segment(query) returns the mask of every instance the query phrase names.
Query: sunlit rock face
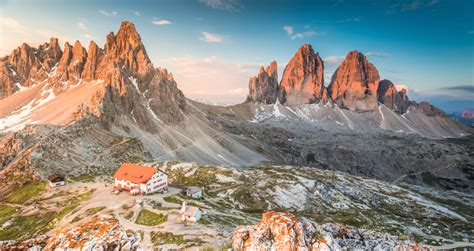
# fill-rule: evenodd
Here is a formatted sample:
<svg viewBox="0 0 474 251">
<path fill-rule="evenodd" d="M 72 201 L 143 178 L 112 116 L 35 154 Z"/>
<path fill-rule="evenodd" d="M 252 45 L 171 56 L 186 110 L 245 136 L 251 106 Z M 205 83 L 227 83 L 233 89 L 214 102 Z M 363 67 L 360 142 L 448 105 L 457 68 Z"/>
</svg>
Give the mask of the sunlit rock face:
<svg viewBox="0 0 474 251">
<path fill-rule="evenodd" d="M 324 86 L 324 79 L 323 75 L 324 69 L 324 64 L 318 53 L 315 53 L 310 44 L 304 44 L 294 55 L 287 65 L 283 73 L 282 79 L 280 84 L 279 97 L 281 103 L 289 105 L 297 105 L 322 102 L 327 102 L 327 92 Z"/>
<path fill-rule="evenodd" d="M 368 62 L 367 58 L 361 53 L 355 50 L 347 54 L 346 58 L 333 74 L 331 82 L 328 87 L 328 91 L 331 98 L 339 107 L 346 108 L 351 110 L 366 111 L 376 110 L 377 106 L 377 91 L 380 79 L 379 74 L 375 66 Z"/>
</svg>

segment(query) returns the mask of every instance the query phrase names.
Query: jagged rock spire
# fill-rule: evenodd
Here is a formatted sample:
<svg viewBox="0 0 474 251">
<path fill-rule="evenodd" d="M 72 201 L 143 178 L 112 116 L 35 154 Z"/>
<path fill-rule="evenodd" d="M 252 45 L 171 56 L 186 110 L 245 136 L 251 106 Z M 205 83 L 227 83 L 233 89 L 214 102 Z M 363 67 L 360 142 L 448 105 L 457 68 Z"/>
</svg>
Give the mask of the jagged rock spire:
<svg viewBox="0 0 474 251">
<path fill-rule="evenodd" d="M 377 93 L 380 77 L 378 72 L 374 65 L 368 62 L 367 58 L 361 53 L 355 50 L 348 53 L 345 59 L 332 76 L 331 82 L 328 88 L 329 94 L 333 101 L 337 103 L 338 106 L 349 109 L 354 110 L 368 111 L 376 109 L 377 105 Z"/>
<path fill-rule="evenodd" d="M 274 60 L 271 64 L 264 69 L 263 66 L 260 67 L 258 75 L 250 78 L 249 83 L 249 93 L 246 101 L 252 101 L 269 104 L 275 103 L 277 98 L 278 90 L 278 81 L 277 64 Z"/>
<path fill-rule="evenodd" d="M 326 88 L 324 86 L 324 64 L 318 53 L 315 53 L 310 44 L 305 44 L 300 47 L 289 62 L 284 71 L 280 85 L 280 91 L 279 96 L 280 102 L 290 105 L 295 105 L 312 103 L 316 103 L 321 101 L 326 102 L 327 98 Z"/>
</svg>

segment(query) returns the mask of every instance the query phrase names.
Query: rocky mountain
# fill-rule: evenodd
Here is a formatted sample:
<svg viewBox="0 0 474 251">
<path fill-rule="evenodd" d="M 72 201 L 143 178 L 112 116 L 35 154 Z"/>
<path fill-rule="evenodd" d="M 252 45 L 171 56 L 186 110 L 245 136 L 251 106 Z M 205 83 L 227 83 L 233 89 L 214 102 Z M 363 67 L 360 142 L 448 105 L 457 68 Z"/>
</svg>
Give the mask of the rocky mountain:
<svg viewBox="0 0 474 251">
<path fill-rule="evenodd" d="M 120 162 L 135 160 L 172 160 L 193 161 L 204 164 L 235 166 L 252 166 L 267 162 L 302 165 L 333 169 L 391 181 L 399 178 L 416 183 L 428 183 L 432 174 L 435 185 L 463 190 L 472 190 L 469 178 L 471 159 L 465 152 L 470 152 L 465 140 L 440 140 L 445 138 L 462 137 L 472 134 L 472 128 L 461 126 L 430 105 L 410 103 L 403 93 L 395 93 L 393 84 L 383 84 L 384 89 L 376 88 L 378 76 L 375 69 L 360 52 L 351 52 L 335 74 L 331 88 L 346 93 L 332 99 L 323 82 L 323 61 L 310 45 L 302 46 L 286 67 L 280 85 L 278 81 L 276 62 L 261 70 L 258 75 L 250 80 L 248 102 L 228 107 L 212 106 L 186 99 L 169 72 L 152 64 L 135 26 L 125 20 L 116 34 L 110 32 L 102 49 L 93 41 L 85 49 L 78 41 L 72 46 L 67 42 L 62 50 L 56 39 L 34 48 L 24 44 L 0 60 L 1 65 L 0 134 L 4 145 L 0 150 L 1 174 L 36 174 L 44 178 L 52 172 L 78 174 L 91 171 L 114 170 Z M 362 113 L 357 111 L 369 108 L 374 110 Z"/>
<path fill-rule="evenodd" d="M 308 104 L 321 102 L 325 103 L 327 100 L 327 92 L 324 86 L 324 64 L 318 53 L 315 53 L 311 45 L 306 44 L 301 47 L 298 50 L 287 65 L 283 73 L 282 79 L 280 85 L 279 96 L 281 104 L 295 105 Z"/>
<path fill-rule="evenodd" d="M 409 106 L 415 102 L 410 102 L 406 94 L 406 89 L 398 91 L 393 83 L 389 80 L 381 80 L 377 92 L 378 98 L 378 102 L 382 103 L 388 108 L 396 113 L 403 114 L 407 112 Z"/>
<path fill-rule="evenodd" d="M 117 34 L 112 33 L 108 35 L 104 49 L 99 48 L 94 42 L 90 43 L 88 52 L 78 40 L 73 46 L 66 42 L 63 52 L 58 44 L 57 39 L 51 39 L 50 43 L 45 43 L 37 48 L 33 48 L 26 44 L 16 49 L 7 57 L 2 60 L 4 70 L 1 78 L 7 80 L 2 82 L 3 91 L 1 93 L 2 99 L 2 115 L 14 113 L 21 109 L 24 113 L 18 113 L 14 120 L 16 126 L 38 120 L 42 123 L 64 124 L 90 113 L 102 118 L 106 121 L 113 121 L 122 116 L 131 116 L 143 130 L 151 131 L 155 129 L 152 121 L 156 120 L 156 114 L 161 114 L 160 118 L 166 122 L 174 123 L 184 119 L 182 114 L 186 109 L 185 97 L 177 87 L 172 75 L 163 69 L 155 69 L 152 64 L 141 41 L 140 36 L 131 22 L 123 22 Z M 40 110 L 48 110 L 49 116 L 38 116 L 39 112 L 31 114 L 30 110 L 39 110 L 39 106 L 46 103 L 53 105 L 50 101 L 60 95 L 69 101 L 66 107 L 50 107 Z M 4 120 L 0 129 L 5 130 L 12 126 Z"/>
<path fill-rule="evenodd" d="M 347 54 L 346 57 L 342 63 L 336 70 L 332 77 L 330 85 L 328 87 L 328 92 L 331 98 L 338 106 L 352 110 L 369 111 L 374 111 L 377 107 L 377 90 L 379 85 L 380 77 L 378 72 L 374 65 L 368 62 L 367 58 L 361 53 L 355 50 Z"/>
<path fill-rule="evenodd" d="M 270 65 L 265 68 L 261 67 L 257 76 L 250 78 L 249 83 L 249 93 L 246 101 L 251 101 L 258 102 L 266 104 L 272 104 L 276 102 L 279 88 L 278 83 L 277 63 L 274 60 Z"/>
</svg>

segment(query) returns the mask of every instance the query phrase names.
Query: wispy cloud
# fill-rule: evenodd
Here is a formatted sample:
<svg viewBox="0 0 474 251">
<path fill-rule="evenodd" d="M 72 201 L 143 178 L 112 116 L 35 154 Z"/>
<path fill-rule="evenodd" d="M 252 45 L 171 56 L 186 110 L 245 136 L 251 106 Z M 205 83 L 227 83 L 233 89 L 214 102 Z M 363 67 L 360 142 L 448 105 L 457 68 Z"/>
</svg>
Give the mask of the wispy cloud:
<svg viewBox="0 0 474 251">
<path fill-rule="evenodd" d="M 152 22 L 153 24 L 158 25 L 165 25 L 172 24 L 172 22 L 168 20 L 162 19 L 154 18 Z"/>
<path fill-rule="evenodd" d="M 202 36 L 200 38 L 201 41 L 204 41 L 210 43 L 214 43 L 223 42 L 225 40 L 223 35 L 215 34 L 207 32 L 201 32 Z"/>
<path fill-rule="evenodd" d="M 140 16 L 141 14 L 139 11 L 135 10 L 131 12 L 136 16 Z"/>
<path fill-rule="evenodd" d="M 17 33 L 24 34 L 27 32 L 27 28 L 24 26 L 18 21 L 12 18 L 4 17 L 0 17 L 0 25 L 9 29 Z"/>
<path fill-rule="evenodd" d="M 390 54 L 381 52 L 368 52 L 364 54 L 369 57 L 373 57 L 386 58 L 390 56 Z"/>
<path fill-rule="evenodd" d="M 292 40 L 297 39 L 301 39 L 314 36 L 317 35 L 321 35 L 325 33 L 320 32 L 312 31 L 314 30 L 309 30 L 302 32 L 296 32 L 295 34 L 295 30 L 294 27 L 289 25 L 285 25 L 284 27 L 283 25 L 283 29 L 286 33 Z M 308 29 L 309 27 L 309 26 L 307 27 Z M 304 27 L 306 28 L 306 26 Z"/>
<path fill-rule="evenodd" d="M 88 39 L 89 40 L 94 40 L 94 37 L 92 35 L 88 34 L 84 34 L 84 37 Z"/>
<path fill-rule="evenodd" d="M 285 25 L 283 28 L 284 32 L 285 30 L 288 35 L 292 35 L 294 31 L 294 28 L 291 26 Z"/>
<path fill-rule="evenodd" d="M 118 12 L 114 11 L 99 10 L 99 13 L 103 14 L 102 15 L 110 17 L 111 16 L 117 16 Z"/>
<path fill-rule="evenodd" d="M 424 8 L 429 8 L 434 6 L 438 4 L 440 0 L 414 0 L 410 2 L 398 3 L 391 5 L 388 11 L 390 13 L 392 13 L 398 11 L 406 12 L 407 11 L 415 11 Z"/>
<path fill-rule="evenodd" d="M 341 20 L 336 21 L 335 23 L 340 23 L 355 22 L 360 22 L 361 20 L 361 18 L 359 17 L 351 17 L 353 18 L 348 18 Z"/>
<path fill-rule="evenodd" d="M 470 30 L 472 31 L 468 31 L 468 34 L 472 34 L 470 35 L 474 34 L 474 30 Z"/>
<path fill-rule="evenodd" d="M 343 56 L 329 56 L 323 59 L 323 60 L 325 64 L 336 65 L 337 65 L 341 64 L 345 57 Z"/>
<path fill-rule="evenodd" d="M 474 93 L 474 85 L 457 85 L 455 86 L 451 86 L 439 88 L 441 90 L 455 91 L 459 91 L 471 93 Z"/>
<path fill-rule="evenodd" d="M 78 23 L 77 21 L 77 27 L 82 30 L 86 31 L 87 29 L 87 25 L 83 22 L 79 21 Z"/>
<path fill-rule="evenodd" d="M 216 9 L 231 11 L 235 11 L 241 8 L 241 4 L 239 0 L 198 0 L 198 2 L 199 2 L 206 5 L 207 6 Z"/>
<path fill-rule="evenodd" d="M 305 31 L 307 32 L 296 33 L 290 37 L 292 38 L 290 39 L 301 39 L 314 36 L 317 35 L 321 35 L 324 33 L 320 33 L 313 31 Z"/>
</svg>

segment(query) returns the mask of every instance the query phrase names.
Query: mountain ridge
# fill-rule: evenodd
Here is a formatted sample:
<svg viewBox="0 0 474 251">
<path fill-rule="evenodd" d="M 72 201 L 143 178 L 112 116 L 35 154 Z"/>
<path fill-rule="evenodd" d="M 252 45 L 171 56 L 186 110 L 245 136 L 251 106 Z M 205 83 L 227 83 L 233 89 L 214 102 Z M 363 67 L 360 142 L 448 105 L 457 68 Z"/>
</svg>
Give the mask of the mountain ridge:
<svg viewBox="0 0 474 251">
<path fill-rule="evenodd" d="M 367 86 L 347 97 L 361 97 L 361 102 L 351 99 L 332 102 L 324 86 L 323 73 L 324 63 L 310 45 L 304 46 L 295 56 L 284 75 L 285 91 L 278 90 L 277 62 L 260 69 L 259 75 L 249 82 L 249 86 L 255 90 L 244 103 L 227 107 L 211 106 L 187 99 L 179 89 L 171 73 L 152 64 L 135 26 L 127 21 L 122 23 L 117 33 L 109 33 L 103 49 L 94 42 L 90 43 L 87 50 L 79 43 L 68 45 L 62 52 L 55 38 L 35 49 L 25 44 L 0 61 L 2 94 L 12 92 L 0 100 L 0 136 L 13 142 L 25 142 L 14 148 L 0 147 L 0 159 L 8 160 L 0 168 L 2 172 L 16 173 L 20 170 L 29 170 L 44 177 L 54 172 L 79 174 L 96 168 L 98 162 L 104 170 L 113 170 L 122 158 L 112 155 L 112 159 L 94 160 L 80 143 L 86 140 L 92 149 L 109 149 L 115 145 L 107 141 L 95 141 L 90 138 L 131 138 L 137 140 L 127 144 L 131 149 L 120 148 L 120 152 L 132 159 L 179 160 L 211 165 L 223 165 L 241 167 L 253 166 L 266 162 L 302 165 L 345 171 L 354 174 L 392 181 L 402 176 L 414 183 L 428 182 L 422 175 L 407 175 L 414 170 L 420 170 L 434 176 L 436 185 L 458 189 L 472 189 L 469 183 L 469 169 L 464 169 L 473 162 L 469 157 L 459 153 L 467 151 L 463 141 L 455 142 L 441 139 L 463 137 L 472 134 L 472 129 L 457 124 L 427 103 L 413 104 L 403 93 L 397 92 L 398 98 L 391 98 L 395 92 L 393 84 L 385 83 L 387 89 L 379 95 L 373 91 L 372 78 L 361 78 Z M 63 150 L 51 151 L 33 144 L 53 131 L 53 142 L 65 142 Z M 347 62 L 347 76 L 353 69 L 364 75 L 369 64 L 361 55 L 354 53 L 355 62 Z M 451 172 L 430 171 L 433 166 L 453 165 Z M 21 141 L 30 133 L 28 124 L 38 124 L 30 141 Z M 34 156 L 41 156 L 54 162 L 55 166 L 46 165 Z M 101 126 L 94 130 L 88 130 L 87 122 Z M 370 110 L 350 109 L 352 105 L 374 109 Z M 281 95 L 289 97 L 288 102 L 279 103 Z M 420 154 L 425 157 L 421 160 L 416 157 Z M 341 153 L 348 158 L 340 159 Z M 371 95 L 365 95 L 368 88 Z M 382 96 L 382 103 L 377 103 Z M 75 152 L 77 156 L 68 153 Z"/>
</svg>

